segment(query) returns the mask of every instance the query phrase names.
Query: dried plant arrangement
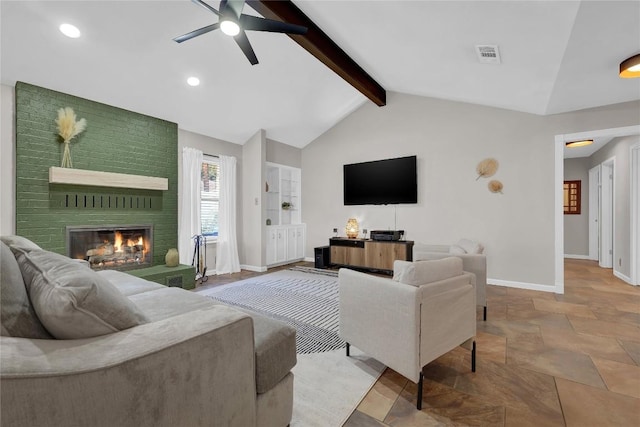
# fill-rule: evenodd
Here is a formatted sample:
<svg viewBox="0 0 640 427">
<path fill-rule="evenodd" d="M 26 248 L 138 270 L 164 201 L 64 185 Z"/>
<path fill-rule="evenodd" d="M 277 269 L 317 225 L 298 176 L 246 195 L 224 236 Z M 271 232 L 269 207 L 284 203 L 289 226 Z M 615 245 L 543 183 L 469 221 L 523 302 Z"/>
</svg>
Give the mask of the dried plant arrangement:
<svg viewBox="0 0 640 427">
<path fill-rule="evenodd" d="M 488 186 L 489 190 L 493 193 L 499 193 L 503 194 L 502 189 L 503 191 L 503 185 L 501 181 L 495 180 L 491 180 L 488 184 Z"/>
<path fill-rule="evenodd" d="M 69 144 L 72 139 L 85 130 L 87 122 L 84 118 L 76 121 L 76 115 L 72 108 L 68 107 L 58 109 L 58 118 L 54 121 L 57 125 L 58 133 L 65 145 L 61 167 L 68 168 L 72 168 L 72 162 L 70 152 Z"/>
<path fill-rule="evenodd" d="M 482 177 L 485 178 L 493 176 L 497 172 L 499 165 L 498 161 L 493 158 L 487 158 L 478 163 L 476 170 L 478 175 L 477 180 Z"/>
</svg>

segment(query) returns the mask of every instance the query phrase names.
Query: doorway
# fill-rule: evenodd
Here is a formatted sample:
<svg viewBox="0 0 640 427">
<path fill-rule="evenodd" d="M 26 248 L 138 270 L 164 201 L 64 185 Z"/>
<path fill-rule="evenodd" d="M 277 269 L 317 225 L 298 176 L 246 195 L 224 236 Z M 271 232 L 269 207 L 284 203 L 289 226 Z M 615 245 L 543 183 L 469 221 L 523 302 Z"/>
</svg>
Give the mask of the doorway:
<svg viewBox="0 0 640 427">
<path fill-rule="evenodd" d="M 554 190 L 555 256 L 555 293 L 564 294 L 564 224 L 563 193 L 564 171 L 564 150 L 566 142 L 601 137 L 615 137 L 635 135 L 640 135 L 640 125 L 567 134 L 556 135 L 554 145 L 554 163 L 555 167 Z M 640 243 L 635 242 L 632 251 L 632 267 L 635 277 L 633 277 L 634 283 L 638 283 L 638 277 L 640 273 L 640 266 L 638 266 L 640 255 Z M 639 214 L 632 214 L 632 224 L 639 228 L 638 223 Z M 613 217 L 611 213 L 611 238 L 613 239 Z M 638 231 L 634 231 L 634 240 L 640 241 Z M 613 245 L 611 245 L 611 266 L 613 266 Z M 613 173 L 614 165 L 612 161 L 608 166 Z M 636 185 L 640 188 L 637 176 L 632 173 L 632 178 L 636 176 Z M 639 202 L 635 202 L 636 209 L 640 211 Z M 611 184 L 612 190 L 610 194 L 613 199 L 613 180 Z M 590 244 L 588 253 L 592 255 Z M 635 194 L 639 193 L 636 188 Z M 640 159 L 636 161 L 640 164 Z"/>
</svg>

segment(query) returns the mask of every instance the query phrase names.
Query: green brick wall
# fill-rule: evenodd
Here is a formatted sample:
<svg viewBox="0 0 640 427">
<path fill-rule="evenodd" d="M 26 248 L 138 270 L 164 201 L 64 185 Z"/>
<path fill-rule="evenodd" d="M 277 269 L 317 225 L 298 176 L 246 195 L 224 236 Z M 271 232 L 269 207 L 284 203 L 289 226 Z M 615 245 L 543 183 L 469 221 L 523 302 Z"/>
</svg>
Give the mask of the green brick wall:
<svg viewBox="0 0 640 427">
<path fill-rule="evenodd" d="M 167 250 L 177 245 L 177 124 L 25 83 L 17 82 L 16 89 L 16 233 L 32 240 L 45 249 L 66 254 L 66 225 L 154 224 L 153 258 L 154 265 L 163 264 Z M 140 190 L 70 185 L 49 184 L 48 175 L 50 166 L 60 166 L 64 144 L 59 142 L 55 121 L 59 108 L 72 107 L 78 118 L 86 118 L 87 129 L 71 141 L 73 168 L 169 178 L 169 191 Z"/>
</svg>

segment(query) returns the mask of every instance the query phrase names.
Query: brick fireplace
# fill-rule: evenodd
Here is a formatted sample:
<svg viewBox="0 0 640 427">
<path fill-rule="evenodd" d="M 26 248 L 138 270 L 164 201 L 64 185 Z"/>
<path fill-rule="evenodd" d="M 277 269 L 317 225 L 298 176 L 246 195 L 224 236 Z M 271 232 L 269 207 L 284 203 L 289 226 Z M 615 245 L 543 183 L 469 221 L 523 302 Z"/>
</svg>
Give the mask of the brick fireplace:
<svg viewBox="0 0 640 427">
<path fill-rule="evenodd" d="M 163 265 L 167 249 L 177 247 L 177 193 L 178 137 L 177 124 L 104 104 L 21 82 L 17 82 L 16 90 L 16 233 L 30 239 L 46 250 L 94 260 L 94 268 L 104 268 L 99 264 L 106 261 L 118 264 L 124 259 L 129 264 L 147 263 L 147 267 Z M 167 178 L 168 190 L 95 186 L 84 183 L 72 184 L 50 183 L 48 168 L 60 166 L 63 146 L 58 140 L 55 121 L 58 108 L 72 107 L 78 117 L 87 119 L 87 129 L 72 142 L 71 152 L 74 169 Z M 67 235 L 67 227 L 104 229 L 112 225 L 124 232 L 124 228 L 135 227 L 140 224 L 152 226 L 143 255 L 135 244 L 129 245 L 126 238 L 120 253 L 115 250 L 115 237 L 98 230 L 86 240 L 98 246 L 69 252 L 72 242 Z M 103 241 L 109 239 L 111 247 Z"/>
</svg>

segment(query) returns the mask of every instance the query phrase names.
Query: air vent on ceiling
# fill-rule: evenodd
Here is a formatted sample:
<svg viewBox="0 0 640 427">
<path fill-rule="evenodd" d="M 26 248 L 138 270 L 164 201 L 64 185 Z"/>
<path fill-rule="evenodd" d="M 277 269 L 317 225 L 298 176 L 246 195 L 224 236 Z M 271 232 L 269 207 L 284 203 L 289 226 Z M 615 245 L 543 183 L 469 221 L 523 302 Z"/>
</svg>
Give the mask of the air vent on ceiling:
<svg viewBox="0 0 640 427">
<path fill-rule="evenodd" d="M 499 64 L 501 63 L 499 50 L 497 45 L 475 45 L 476 53 L 480 62 L 483 63 Z"/>
</svg>

